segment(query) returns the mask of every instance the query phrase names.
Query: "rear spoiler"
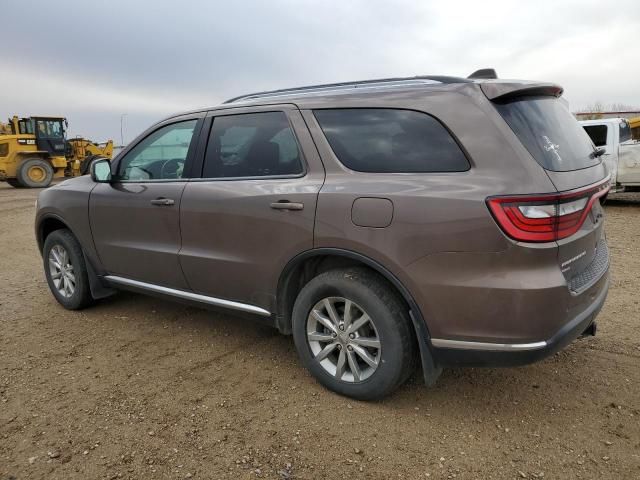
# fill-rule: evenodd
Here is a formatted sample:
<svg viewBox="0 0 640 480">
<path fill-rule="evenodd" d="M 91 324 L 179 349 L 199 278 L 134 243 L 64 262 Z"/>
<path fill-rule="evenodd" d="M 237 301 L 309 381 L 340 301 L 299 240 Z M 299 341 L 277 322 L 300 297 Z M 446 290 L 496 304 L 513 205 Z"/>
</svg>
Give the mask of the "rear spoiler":
<svg viewBox="0 0 640 480">
<path fill-rule="evenodd" d="M 563 88 L 558 85 L 552 83 L 536 82 L 508 81 L 486 81 L 479 84 L 481 88 L 488 99 L 494 101 L 506 101 L 521 97 L 534 96 L 547 96 L 560 97 L 563 92 Z"/>
</svg>

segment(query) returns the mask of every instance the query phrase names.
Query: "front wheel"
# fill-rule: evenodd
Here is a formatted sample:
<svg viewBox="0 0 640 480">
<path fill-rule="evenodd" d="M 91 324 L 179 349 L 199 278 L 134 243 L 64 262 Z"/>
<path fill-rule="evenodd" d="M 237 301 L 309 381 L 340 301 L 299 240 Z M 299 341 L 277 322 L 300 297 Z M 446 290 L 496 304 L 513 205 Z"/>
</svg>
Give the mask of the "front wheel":
<svg viewBox="0 0 640 480">
<path fill-rule="evenodd" d="M 317 380 L 328 388 L 343 395 L 363 400 L 377 399 L 389 394 L 403 383 L 413 371 L 416 356 L 415 341 L 406 305 L 386 281 L 370 270 L 363 268 L 350 268 L 330 271 L 320 274 L 303 287 L 295 303 L 293 311 L 293 333 L 295 345 L 303 363 Z"/>
<path fill-rule="evenodd" d="M 45 274 L 50 290 L 58 302 L 65 308 L 71 310 L 79 310 L 94 302 L 90 292 L 88 275 L 83 253 L 78 242 L 70 231 L 65 229 L 61 229 L 53 232 L 47 237 L 44 244 L 43 255 Z"/>
<path fill-rule="evenodd" d="M 54 170 L 51 164 L 43 159 L 35 158 L 24 160 L 17 171 L 17 178 L 19 182 L 23 187 L 36 188 L 44 188 L 50 185 L 54 175 Z"/>
</svg>

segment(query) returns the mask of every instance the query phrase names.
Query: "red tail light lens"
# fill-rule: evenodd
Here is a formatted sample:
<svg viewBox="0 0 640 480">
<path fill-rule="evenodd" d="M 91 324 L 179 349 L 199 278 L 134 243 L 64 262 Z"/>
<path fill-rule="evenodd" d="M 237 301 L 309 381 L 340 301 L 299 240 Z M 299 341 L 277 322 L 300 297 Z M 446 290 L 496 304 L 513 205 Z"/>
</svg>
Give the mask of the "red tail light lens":
<svg viewBox="0 0 640 480">
<path fill-rule="evenodd" d="M 507 235 L 515 240 L 526 242 L 549 242 L 569 237 L 578 231 L 584 222 L 594 202 L 607 193 L 609 189 L 609 178 L 603 181 L 587 187 L 567 192 L 541 195 L 507 196 L 488 197 L 487 202 L 489 208 L 500 227 Z"/>
</svg>

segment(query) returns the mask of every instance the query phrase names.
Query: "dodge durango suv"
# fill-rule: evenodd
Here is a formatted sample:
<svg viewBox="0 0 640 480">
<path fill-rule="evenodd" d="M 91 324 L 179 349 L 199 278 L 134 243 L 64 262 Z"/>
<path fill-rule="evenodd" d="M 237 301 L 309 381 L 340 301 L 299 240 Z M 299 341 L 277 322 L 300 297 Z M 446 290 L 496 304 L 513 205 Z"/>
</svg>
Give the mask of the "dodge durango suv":
<svg viewBox="0 0 640 480">
<path fill-rule="evenodd" d="M 536 361 L 560 349 L 582 334 L 595 334 L 595 318 L 607 297 L 609 259 L 600 200 L 610 188 L 607 172 L 594 145 L 566 107 L 560 87 L 552 83 L 500 80 L 485 71 L 467 78 L 429 76 L 361 81 L 264 92 L 237 97 L 219 106 L 176 115 L 150 127 L 114 159 L 93 162 L 90 175 L 71 179 L 39 193 L 35 229 L 48 284 L 56 300 L 67 309 L 81 309 L 121 288 L 252 316 L 292 336 L 302 363 L 319 382 L 338 393 L 360 399 L 381 398 L 401 385 L 419 362 L 427 385 L 435 382 L 443 367 L 520 365 Z"/>
</svg>

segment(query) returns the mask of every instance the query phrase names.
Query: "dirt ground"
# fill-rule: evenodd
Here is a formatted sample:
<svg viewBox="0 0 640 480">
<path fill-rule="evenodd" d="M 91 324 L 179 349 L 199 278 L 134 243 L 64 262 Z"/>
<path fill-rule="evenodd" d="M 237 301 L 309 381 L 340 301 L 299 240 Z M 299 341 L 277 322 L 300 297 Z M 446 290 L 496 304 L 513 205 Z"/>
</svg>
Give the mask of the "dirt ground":
<svg viewBox="0 0 640 480">
<path fill-rule="evenodd" d="M 17 190 L 0 183 L 0 283 L 4 286 L 0 298 L 0 480 L 17 479 L 268 478 L 281 479 L 396 478 L 415 479 L 589 478 L 640 479 L 640 249 L 640 195 L 622 195 L 607 203 L 607 231 L 613 258 L 611 292 L 599 319 L 598 337 L 578 340 L 564 351 L 540 363 L 523 368 L 446 370 L 435 387 L 426 389 L 417 377 L 391 397 L 377 403 L 354 402 L 323 389 L 300 367 L 291 339 L 254 322 L 132 294 L 121 294 L 83 312 L 66 312 L 48 292 L 32 231 L 36 190 Z"/>
</svg>

